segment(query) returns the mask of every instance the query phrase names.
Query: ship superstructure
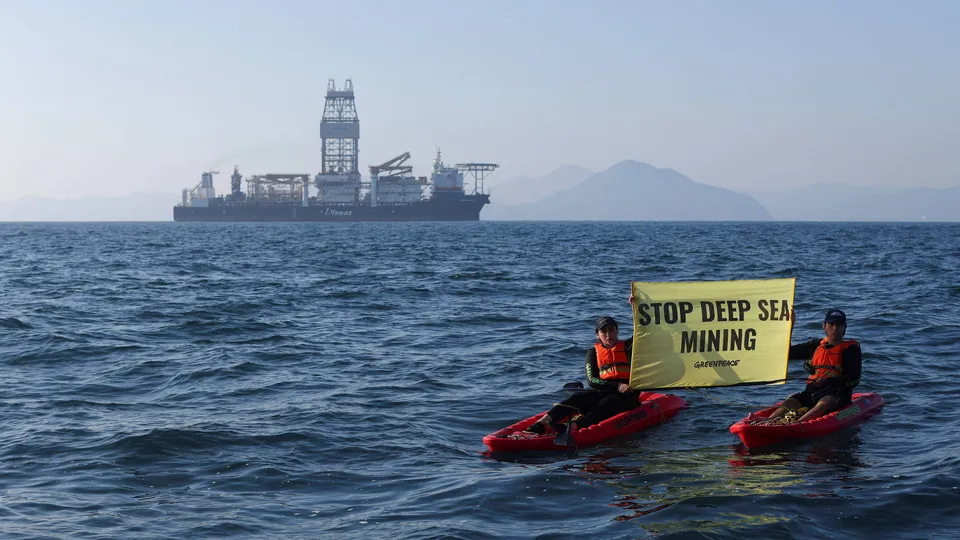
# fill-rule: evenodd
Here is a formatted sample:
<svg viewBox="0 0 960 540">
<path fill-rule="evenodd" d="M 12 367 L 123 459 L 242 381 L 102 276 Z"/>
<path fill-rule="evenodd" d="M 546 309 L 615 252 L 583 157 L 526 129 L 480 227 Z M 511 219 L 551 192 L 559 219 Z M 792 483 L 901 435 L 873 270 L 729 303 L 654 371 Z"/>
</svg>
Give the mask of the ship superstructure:
<svg viewBox="0 0 960 540">
<path fill-rule="evenodd" d="M 494 163 L 460 163 L 450 166 L 443 164 L 439 147 L 430 177 L 414 177 L 409 151 L 369 169 L 369 178 L 364 180 L 359 170 L 358 154 L 360 131 L 352 81 L 348 78 L 342 88 L 337 88 L 333 79 L 328 82 L 325 105 L 320 125 L 321 149 L 321 170 L 311 178 L 310 173 L 276 174 L 259 174 L 246 177 L 246 191 L 240 189 L 244 179 L 235 165 L 229 195 L 217 197 L 213 185 L 213 177 L 218 171 L 203 172 L 196 188 L 183 190 L 181 203 L 174 207 L 174 221 L 476 221 L 483 206 L 489 203 L 489 195 L 483 192 L 483 179 L 500 166 Z M 473 186 L 464 185 L 465 174 L 473 177 Z"/>
</svg>

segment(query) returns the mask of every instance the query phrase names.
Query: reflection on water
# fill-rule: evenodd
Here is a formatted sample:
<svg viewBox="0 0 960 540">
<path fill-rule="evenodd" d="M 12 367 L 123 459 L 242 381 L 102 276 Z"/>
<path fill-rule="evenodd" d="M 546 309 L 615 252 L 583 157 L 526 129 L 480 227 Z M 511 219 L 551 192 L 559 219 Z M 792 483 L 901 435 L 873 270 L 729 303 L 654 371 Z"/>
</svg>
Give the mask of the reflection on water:
<svg viewBox="0 0 960 540">
<path fill-rule="evenodd" d="M 651 533 L 659 534 L 686 531 L 705 532 L 788 521 L 793 519 L 793 515 L 786 515 L 776 502 L 784 494 L 805 497 L 837 497 L 837 490 L 858 480 L 855 473 L 866 466 L 859 456 L 860 438 L 854 433 L 842 438 L 831 437 L 786 448 L 772 448 L 762 451 L 749 450 L 741 445 L 728 445 L 687 450 L 659 451 L 654 452 L 640 448 L 621 448 L 597 451 L 563 468 L 591 482 L 602 482 L 614 489 L 615 495 L 610 506 L 622 509 L 624 513 L 614 518 L 618 521 L 634 520 Z"/>
<path fill-rule="evenodd" d="M 647 516 L 642 525 L 652 532 L 662 533 L 678 530 L 701 530 L 750 523 L 767 523 L 780 519 L 773 516 L 728 514 L 726 519 L 718 521 L 715 516 L 705 522 L 702 518 L 677 521 L 669 516 L 661 522 L 651 520 L 652 515 L 682 502 L 717 507 L 724 498 L 777 494 L 788 487 L 800 484 L 803 480 L 785 463 L 772 462 L 767 466 L 748 469 L 734 468 L 730 465 L 730 450 L 727 446 L 687 451 L 644 452 L 641 448 L 630 453 L 612 452 L 594 455 L 583 464 L 578 473 L 603 477 L 616 493 L 612 506 L 624 509 L 625 513 L 615 518 L 621 522 Z"/>
<path fill-rule="evenodd" d="M 859 457 L 859 448 L 861 443 L 858 432 L 854 432 L 847 434 L 839 434 L 839 437 L 827 437 L 813 441 L 793 441 L 780 445 L 773 445 L 767 448 L 755 449 L 748 449 L 741 444 L 730 446 L 738 458 L 730 459 L 730 465 L 736 467 L 746 467 L 758 465 L 767 465 L 773 462 L 798 461 L 798 456 L 802 456 L 805 462 L 812 465 L 826 465 L 836 472 L 850 472 L 857 469 L 868 467 Z"/>
</svg>

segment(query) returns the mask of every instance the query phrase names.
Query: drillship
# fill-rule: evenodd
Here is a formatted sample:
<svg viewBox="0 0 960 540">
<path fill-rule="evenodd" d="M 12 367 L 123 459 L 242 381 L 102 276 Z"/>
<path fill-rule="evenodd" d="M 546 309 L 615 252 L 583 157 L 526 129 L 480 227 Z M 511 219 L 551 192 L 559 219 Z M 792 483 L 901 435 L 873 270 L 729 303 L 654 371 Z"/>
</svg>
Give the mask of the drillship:
<svg viewBox="0 0 960 540">
<path fill-rule="evenodd" d="M 328 84 L 320 132 L 322 143 L 322 171 L 311 178 L 311 174 L 260 174 L 246 177 L 246 192 L 240 190 L 244 178 L 236 166 L 231 177 L 231 193 L 217 197 L 212 178 L 218 171 L 203 172 L 199 184 L 182 192 L 182 200 L 173 209 L 174 220 L 219 222 L 240 221 L 272 222 L 291 221 L 477 221 L 483 206 L 489 203 L 489 195 L 483 191 L 483 179 L 500 166 L 493 163 L 461 163 L 449 166 L 443 164 L 439 148 L 430 178 L 413 176 L 411 166 L 405 164 L 411 155 L 406 152 L 382 164 L 369 167 L 369 180 L 362 179 L 358 167 L 359 122 L 356 111 L 352 79 L 347 79 L 343 88 L 338 90 L 332 78 Z M 473 177 L 472 189 L 464 187 L 465 174 Z M 311 183 L 317 191 L 311 195 Z"/>
</svg>

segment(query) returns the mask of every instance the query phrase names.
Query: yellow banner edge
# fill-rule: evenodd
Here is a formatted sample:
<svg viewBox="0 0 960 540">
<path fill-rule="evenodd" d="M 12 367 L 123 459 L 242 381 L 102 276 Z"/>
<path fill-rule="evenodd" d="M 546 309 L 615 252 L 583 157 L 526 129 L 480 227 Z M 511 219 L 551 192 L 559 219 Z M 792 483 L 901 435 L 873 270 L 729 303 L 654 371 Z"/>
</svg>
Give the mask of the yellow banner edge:
<svg viewBox="0 0 960 540">
<path fill-rule="evenodd" d="M 792 330 L 795 321 L 790 321 L 790 330 L 787 334 L 786 358 L 784 362 L 784 373 L 783 377 L 784 381 L 779 384 L 785 384 L 789 370 L 789 356 L 792 337 Z M 791 291 L 791 301 L 790 305 L 791 313 L 795 313 L 794 305 L 795 303 L 796 276 L 790 279 L 792 280 Z"/>
</svg>

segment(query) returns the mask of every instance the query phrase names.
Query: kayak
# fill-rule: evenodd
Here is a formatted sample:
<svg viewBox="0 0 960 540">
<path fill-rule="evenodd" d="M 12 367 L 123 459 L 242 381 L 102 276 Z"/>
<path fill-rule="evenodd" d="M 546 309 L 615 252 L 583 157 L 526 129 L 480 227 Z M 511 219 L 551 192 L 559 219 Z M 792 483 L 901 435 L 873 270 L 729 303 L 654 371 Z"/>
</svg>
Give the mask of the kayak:
<svg viewBox="0 0 960 540">
<path fill-rule="evenodd" d="M 616 415 L 593 425 L 578 430 L 569 435 L 577 447 L 587 447 L 611 438 L 630 434 L 667 421 L 687 405 L 679 396 L 648 392 L 641 392 L 638 399 L 640 404 L 635 408 Z M 555 443 L 556 433 L 539 434 L 529 433 L 522 431 L 547 413 L 544 411 L 483 437 L 483 441 L 492 452 L 508 452 L 545 451 L 567 449 L 566 445 Z"/>
<path fill-rule="evenodd" d="M 766 425 L 757 425 L 752 422 L 769 417 L 782 403 L 750 414 L 729 427 L 730 432 L 739 436 L 746 448 L 755 448 L 789 440 L 817 438 L 861 422 L 880 411 L 885 402 L 882 396 L 876 393 L 855 393 L 850 404 L 824 416 L 799 423 Z"/>
</svg>

